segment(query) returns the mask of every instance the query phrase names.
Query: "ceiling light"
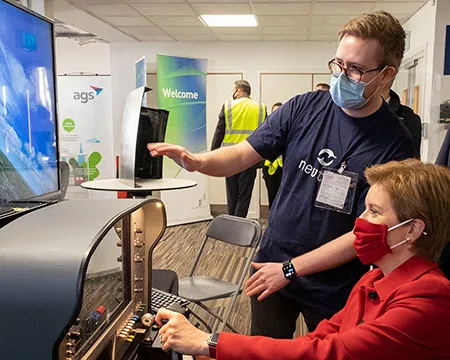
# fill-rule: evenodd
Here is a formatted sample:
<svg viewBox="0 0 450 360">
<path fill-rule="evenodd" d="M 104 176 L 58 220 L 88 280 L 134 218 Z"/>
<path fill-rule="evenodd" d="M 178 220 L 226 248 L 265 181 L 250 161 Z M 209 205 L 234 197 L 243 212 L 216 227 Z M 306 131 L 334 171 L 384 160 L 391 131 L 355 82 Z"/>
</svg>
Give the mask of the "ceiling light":
<svg viewBox="0 0 450 360">
<path fill-rule="evenodd" d="M 207 26 L 212 27 L 257 27 L 257 23 L 255 15 L 201 15 L 200 18 L 205 22 Z"/>
</svg>

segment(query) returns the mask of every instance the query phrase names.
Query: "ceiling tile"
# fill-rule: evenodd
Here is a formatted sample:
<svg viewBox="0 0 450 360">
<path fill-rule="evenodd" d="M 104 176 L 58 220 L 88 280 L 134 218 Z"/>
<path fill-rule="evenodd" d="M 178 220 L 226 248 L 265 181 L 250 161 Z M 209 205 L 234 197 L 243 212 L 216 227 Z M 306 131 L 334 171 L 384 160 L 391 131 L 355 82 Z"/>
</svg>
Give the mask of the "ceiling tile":
<svg viewBox="0 0 450 360">
<path fill-rule="evenodd" d="M 212 35 L 174 35 L 172 36 L 175 40 L 180 41 L 184 41 L 188 42 L 195 41 L 218 41 L 218 39 L 216 36 Z"/>
<path fill-rule="evenodd" d="M 340 3 L 344 2 L 351 3 L 349 2 L 358 3 L 372 3 L 374 6 L 377 0 L 315 0 L 316 3 L 331 3 L 336 5 L 336 3 Z M 387 0 L 389 1 L 391 0 Z"/>
<path fill-rule="evenodd" d="M 130 26 L 128 27 L 117 27 L 119 30 L 133 36 L 150 35 L 167 35 L 167 34 L 157 27 L 153 26 L 142 27 L 138 26 Z"/>
<path fill-rule="evenodd" d="M 333 35 L 337 36 L 338 33 L 340 29 L 340 27 L 334 26 L 312 26 L 311 29 L 311 34 L 331 35 Z"/>
<path fill-rule="evenodd" d="M 354 15 L 341 16 L 325 15 L 313 15 L 312 18 L 311 24 L 313 25 L 326 26 L 341 26 L 351 19 L 354 18 Z"/>
<path fill-rule="evenodd" d="M 175 40 L 171 37 L 167 35 L 143 35 L 139 36 L 135 36 L 138 40 L 143 41 L 154 42 L 152 41 L 159 42 L 166 42 L 173 41 Z"/>
<path fill-rule="evenodd" d="M 144 17 L 140 16 L 116 16 L 114 17 L 104 17 L 103 19 L 114 26 L 151 26 L 152 24 L 149 20 Z"/>
<path fill-rule="evenodd" d="M 375 10 L 376 11 L 380 10 L 384 10 L 393 14 L 412 14 L 416 12 L 423 6 L 423 2 L 413 2 L 411 1 L 406 4 L 401 2 L 379 3 L 376 5 Z"/>
<path fill-rule="evenodd" d="M 199 26 L 203 24 L 197 16 L 147 16 L 155 25 L 163 27 L 166 26 Z"/>
<path fill-rule="evenodd" d="M 262 40 L 261 36 L 257 35 L 218 35 L 219 40 L 224 41 L 260 41 Z"/>
<path fill-rule="evenodd" d="M 401 24 L 403 24 L 410 18 L 411 18 L 412 15 L 395 15 L 395 17 L 399 20 Z"/>
<path fill-rule="evenodd" d="M 401 2 L 405 3 L 406 2 L 410 3 L 412 1 L 410 0 L 380 0 L 377 2 L 382 3 L 388 3 L 397 2 Z M 421 0 L 422 4 L 426 4 L 429 0 Z M 414 1 L 418 2 L 420 1 L 416 0 Z"/>
<path fill-rule="evenodd" d="M 319 34 L 321 35 L 310 35 L 309 38 L 310 41 L 323 41 L 338 42 L 338 38 L 337 35 L 325 35 Z"/>
<path fill-rule="evenodd" d="M 311 3 L 253 3 L 253 9 L 257 15 L 308 15 L 310 11 Z"/>
<path fill-rule="evenodd" d="M 245 35 L 259 35 L 259 29 L 255 27 L 210 27 L 212 28 L 208 28 L 215 34 L 220 35 L 240 35 L 238 34 Z"/>
<path fill-rule="evenodd" d="M 258 22 L 261 26 L 303 26 L 308 24 L 308 16 L 257 16 Z"/>
<path fill-rule="evenodd" d="M 198 26 L 194 27 L 163 27 L 162 30 L 164 30 L 167 34 L 172 35 L 211 35 L 211 31 L 206 27 L 204 26 Z"/>
<path fill-rule="evenodd" d="M 196 15 L 192 8 L 187 4 L 174 4 L 170 3 L 166 4 L 166 3 L 162 4 L 158 3 L 130 3 L 130 5 L 142 14 L 147 16 L 168 15 L 175 16 L 192 15 Z"/>
<path fill-rule="evenodd" d="M 261 29 L 263 35 L 302 35 L 307 33 L 307 27 L 264 27 Z"/>
<path fill-rule="evenodd" d="M 186 0 L 190 3 L 247 3 L 250 1 L 248 0 Z"/>
<path fill-rule="evenodd" d="M 98 4 L 94 5 L 88 5 L 84 6 L 85 9 L 94 14 L 98 16 L 138 16 L 139 14 L 133 8 L 126 4 Z"/>
<path fill-rule="evenodd" d="M 251 0 L 252 3 L 301 3 L 301 2 L 305 3 L 309 3 L 313 0 Z"/>
<path fill-rule="evenodd" d="M 253 14 L 253 12 L 249 4 L 250 3 L 213 3 L 215 4 L 207 3 L 194 3 L 190 6 L 196 11 L 198 15 L 207 15 L 212 14 L 216 15 L 225 14 Z"/>
<path fill-rule="evenodd" d="M 122 3 L 123 5 L 124 1 L 122 0 L 72 0 L 73 3 L 81 6 L 89 4 L 113 4 Z"/>
<path fill-rule="evenodd" d="M 263 38 L 263 40 L 268 41 L 305 41 L 306 39 L 306 35 L 264 35 Z"/>
<path fill-rule="evenodd" d="M 358 15 L 366 12 L 371 12 L 373 8 L 374 2 L 368 3 L 356 3 L 340 2 L 338 3 L 315 3 L 313 6 L 313 15 Z"/>
<path fill-rule="evenodd" d="M 169 3 L 186 3 L 186 0 L 123 0 L 124 2 L 131 3 Z"/>
</svg>

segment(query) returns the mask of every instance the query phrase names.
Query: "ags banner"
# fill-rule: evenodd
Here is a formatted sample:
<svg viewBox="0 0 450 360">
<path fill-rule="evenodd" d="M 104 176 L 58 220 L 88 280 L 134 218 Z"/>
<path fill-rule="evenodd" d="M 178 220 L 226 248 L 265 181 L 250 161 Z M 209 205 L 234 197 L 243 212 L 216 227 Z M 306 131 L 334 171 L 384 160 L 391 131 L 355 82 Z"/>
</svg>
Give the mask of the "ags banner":
<svg viewBox="0 0 450 360">
<path fill-rule="evenodd" d="M 71 172 L 69 185 L 80 185 L 82 182 L 101 179 L 115 178 L 112 119 L 111 80 L 110 76 L 58 76 L 59 140 L 61 159 L 69 163 Z M 115 197 L 115 193 L 89 191 L 90 197 L 95 193 L 94 197 Z"/>
<path fill-rule="evenodd" d="M 182 146 L 194 153 L 206 152 L 206 83 L 207 63 L 206 59 L 198 59 L 186 58 L 157 54 L 157 85 L 158 107 L 170 111 L 166 133 L 166 142 Z M 192 173 L 188 172 L 166 157 L 164 160 L 163 177 L 172 178 L 191 179 L 199 184 L 195 187 L 188 189 L 161 192 L 161 198 L 165 204 L 168 218 L 168 224 L 172 225 L 211 219 L 208 192 L 208 180 L 206 176 L 197 172 Z"/>
</svg>

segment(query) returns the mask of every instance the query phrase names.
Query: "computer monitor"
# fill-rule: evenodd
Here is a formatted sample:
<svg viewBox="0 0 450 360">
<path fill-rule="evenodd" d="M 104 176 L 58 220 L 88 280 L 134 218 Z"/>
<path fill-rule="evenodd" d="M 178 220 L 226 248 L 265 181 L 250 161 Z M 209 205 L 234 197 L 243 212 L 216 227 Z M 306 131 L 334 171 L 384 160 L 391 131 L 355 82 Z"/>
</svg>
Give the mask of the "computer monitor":
<svg viewBox="0 0 450 360">
<path fill-rule="evenodd" d="M 142 107 L 141 110 L 137 134 L 135 162 L 135 177 L 147 179 L 161 179 L 163 174 L 163 157 L 152 157 L 146 147 L 147 143 L 158 142 L 164 142 L 169 114 L 167 110 Z"/>
<path fill-rule="evenodd" d="M 0 204 L 12 201 L 27 200 L 58 192 L 59 186 L 57 125 L 55 83 L 54 40 L 53 22 L 27 9 L 18 4 L 0 0 L 0 197 Z"/>
</svg>

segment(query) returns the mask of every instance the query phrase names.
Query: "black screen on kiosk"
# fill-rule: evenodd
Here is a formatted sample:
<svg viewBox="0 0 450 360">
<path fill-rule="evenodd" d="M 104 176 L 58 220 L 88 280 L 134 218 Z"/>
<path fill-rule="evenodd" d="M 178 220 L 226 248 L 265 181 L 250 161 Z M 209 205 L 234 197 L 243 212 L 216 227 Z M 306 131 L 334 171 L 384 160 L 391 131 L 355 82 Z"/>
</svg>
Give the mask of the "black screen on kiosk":
<svg viewBox="0 0 450 360">
<path fill-rule="evenodd" d="M 59 190 L 59 181 L 57 161 L 58 157 L 56 125 L 55 86 L 53 47 L 53 26 L 51 22 L 2 0 L 0 0 L 0 204 L 9 201 L 29 199 Z"/>
</svg>

